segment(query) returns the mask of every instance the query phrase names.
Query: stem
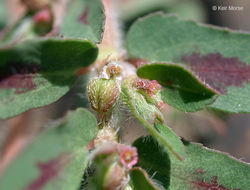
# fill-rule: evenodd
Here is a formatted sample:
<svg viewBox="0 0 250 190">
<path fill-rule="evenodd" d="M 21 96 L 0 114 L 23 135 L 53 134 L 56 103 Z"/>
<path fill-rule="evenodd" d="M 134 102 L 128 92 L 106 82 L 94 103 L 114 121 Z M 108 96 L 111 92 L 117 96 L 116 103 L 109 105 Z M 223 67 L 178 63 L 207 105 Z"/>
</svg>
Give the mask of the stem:
<svg viewBox="0 0 250 190">
<path fill-rule="evenodd" d="M 115 0 L 102 0 L 103 5 L 106 18 L 105 19 L 105 25 L 103 34 L 103 38 L 101 44 L 99 44 L 99 52 L 98 61 L 102 61 L 108 58 L 109 56 L 109 59 L 116 59 L 119 57 L 121 46 L 121 39 L 118 22 L 118 14 L 116 6 Z"/>
</svg>

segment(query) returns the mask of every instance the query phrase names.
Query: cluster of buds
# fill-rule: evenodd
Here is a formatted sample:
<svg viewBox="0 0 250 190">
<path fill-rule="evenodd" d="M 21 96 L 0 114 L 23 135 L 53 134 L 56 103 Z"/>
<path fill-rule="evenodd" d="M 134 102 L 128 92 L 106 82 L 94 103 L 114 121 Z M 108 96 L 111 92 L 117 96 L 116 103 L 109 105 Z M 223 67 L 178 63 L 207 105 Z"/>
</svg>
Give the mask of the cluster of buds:
<svg viewBox="0 0 250 190">
<path fill-rule="evenodd" d="M 140 80 L 136 81 L 136 86 L 137 88 L 147 92 L 150 96 L 154 96 L 155 95 L 160 91 L 162 87 L 161 86 L 156 80 L 150 81 L 146 79 L 138 79 Z"/>
<path fill-rule="evenodd" d="M 94 146 L 96 146 L 96 147 L 108 142 L 117 142 L 118 140 L 118 135 L 116 129 L 112 127 L 109 123 L 104 121 L 104 123 L 100 123 L 99 125 L 99 129 L 96 137 L 94 140 Z M 100 125 L 104 125 L 106 126 L 101 126 L 100 128 Z"/>
<path fill-rule="evenodd" d="M 162 88 L 160 84 L 155 80 L 151 81 L 147 79 L 139 79 L 135 81 L 133 85 L 138 91 L 140 93 L 144 96 L 148 103 L 154 104 L 156 106 L 160 109 L 164 103 L 161 99 L 161 95 L 160 92 Z"/>
</svg>

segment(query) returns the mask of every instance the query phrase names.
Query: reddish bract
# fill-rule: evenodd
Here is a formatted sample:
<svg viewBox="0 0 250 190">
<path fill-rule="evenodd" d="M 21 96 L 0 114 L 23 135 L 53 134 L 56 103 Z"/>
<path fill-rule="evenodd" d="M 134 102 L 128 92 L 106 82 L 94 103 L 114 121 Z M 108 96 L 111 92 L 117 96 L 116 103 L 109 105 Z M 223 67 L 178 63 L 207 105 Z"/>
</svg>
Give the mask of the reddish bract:
<svg viewBox="0 0 250 190">
<path fill-rule="evenodd" d="M 161 86 L 156 80 L 150 81 L 146 79 L 141 79 L 136 82 L 136 87 L 139 89 L 145 90 L 150 96 L 153 96 L 154 95 L 161 90 L 162 87 Z"/>
</svg>

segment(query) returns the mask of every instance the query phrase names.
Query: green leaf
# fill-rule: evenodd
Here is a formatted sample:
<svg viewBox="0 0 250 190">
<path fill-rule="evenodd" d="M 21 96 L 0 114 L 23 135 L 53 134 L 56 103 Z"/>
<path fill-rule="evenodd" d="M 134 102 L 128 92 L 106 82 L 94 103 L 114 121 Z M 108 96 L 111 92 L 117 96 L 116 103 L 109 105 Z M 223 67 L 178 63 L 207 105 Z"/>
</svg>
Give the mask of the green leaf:
<svg viewBox="0 0 250 190">
<path fill-rule="evenodd" d="M 168 189 L 170 177 L 170 160 L 167 152 L 163 152 L 161 148 L 158 144 L 151 136 L 146 136 L 148 137 L 141 138 L 136 140 L 133 145 L 137 147 L 139 158 L 137 166 L 139 166 L 146 170 L 150 176 L 154 177 L 150 179 L 154 179 L 155 181 L 159 181 L 165 189 Z M 146 147 L 147 144 L 147 149 Z"/>
<path fill-rule="evenodd" d="M 148 171 L 150 176 L 164 186 L 165 189 L 177 190 L 209 189 L 240 189 L 245 190 L 249 188 L 250 184 L 249 180 L 250 178 L 250 165 L 239 161 L 223 153 L 206 148 L 199 144 L 185 142 L 186 152 L 186 158 L 183 162 L 179 162 L 173 155 L 162 151 L 158 144 L 150 137 L 145 137 L 137 140 L 134 144 L 137 148 L 139 155 L 139 160 L 138 165 Z"/>
<path fill-rule="evenodd" d="M 139 68 L 137 72 L 138 76 L 142 78 L 146 78 L 150 80 L 157 80 L 163 87 L 161 92 L 162 98 L 166 103 L 174 107 L 183 111 L 189 112 L 193 112 L 201 109 L 207 105 L 212 103 L 215 100 L 216 94 L 215 92 L 207 87 L 199 80 L 195 77 L 187 70 L 183 67 L 175 64 L 149 64 L 151 65 L 146 65 Z"/>
<path fill-rule="evenodd" d="M 134 169 L 130 170 L 130 175 L 131 181 L 133 188 L 133 190 L 160 190 L 151 180 L 148 176 L 146 172 L 143 169 L 139 168 L 132 168 Z"/>
<path fill-rule="evenodd" d="M 122 97 L 125 102 L 129 108 L 132 114 L 138 119 L 140 123 L 144 125 L 149 132 L 162 146 L 165 151 L 166 147 L 167 149 L 171 150 L 174 154 L 179 160 L 183 160 L 185 156 L 185 152 L 184 147 L 181 141 L 177 135 L 170 129 L 166 126 L 162 124 L 159 123 L 161 120 L 162 115 L 160 111 L 155 105 L 148 103 L 144 96 L 138 92 L 136 88 L 133 87 L 133 79 L 131 82 L 131 78 L 123 81 L 122 88 Z"/>
<path fill-rule="evenodd" d="M 60 31 L 63 36 L 75 38 L 79 38 L 91 40 L 92 42 L 99 43 L 101 40 L 102 35 L 103 31 L 103 25 L 104 15 L 101 2 L 100 0 L 76 0 L 71 2 L 65 16 L 61 26 L 61 30 Z"/>
<path fill-rule="evenodd" d="M 79 109 L 70 113 L 65 121 L 46 130 L 31 144 L 12 162 L 3 175 L 0 180 L 0 189 L 9 190 L 17 190 L 24 189 L 31 190 L 35 189 L 44 190 L 50 190 L 59 189 L 61 190 L 78 189 L 88 160 L 88 152 L 85 148 L 89 141 L 95 137 L 97 133 L 97 122 L 94 116 L 85 109 Z"/>
<path fill-rule="evenodd" d="M 97 47 L 88 41 L 68 39 L 36 39 L 22 42 L 12 47 L 0 48 L 0 69 L 0 118 L 6 118 L 14 116 L 23 112 L 29 109 L 44 106 L 54 102 L 68 92 L 77 79 L 76 72 L 79 68 L 89 66 L 95 59 L 97 55 Z"/>
<path fill-rule="evenodd" d="M 177 158 L 181 159 L 179 160 L 184 160 L 185 156 L 185 151 L 184 146 L 179 136 L 174 133 L 168 126 L 156 123 L 154 125 L 155 128 L 158 132 L 164 139 L 166 142 L 164 147 L 166 147 L 175 154 L 176 154 Z"/>
<path fill-rule="evenodd" d="M 124 20 L 130 20 L 134 19 L 139 16 L 144 15 L 153 11 L 158 10 L 167 10 L 174 1 L 175 0 L 138 0 L 134 1 L 123 1 L 119 2 L 120 6 L 120 10 L 121 18 Z"/>
<path fill-rule="evenodd" d="M 176 14 L 182 18 L 203 21 L 205 20 L 205 10 L 200 2 L 196 0 L 183 1 L 167 0 L 137 0 L 135 1 L 121 1 L 118 3 L 120 11 L 120 15 L 121 19 L 125 21 L 125 25 L 130 24 L 128 25 L 132 24 L 131 21 L 133 21 L 140 17 L 156 11 L 162 11 L 165 13 L 172 14 Z"/>
<path fill-rule="evenodd" d="M 175 3 L 170 5 L 166 11 L 167 14 L 173 14 L 177 15 L 182 18 L 189 19 L 197 21 L 201 21 L 205 22 L 206 20 L 206 10 L 204 6 L 201 4 L 203 3 L 196 0 L 190 0 L 188 1 L 179 1 L 181 2 L 175 1 Z"/>
<path fill-rule="evenodd" d="M 223 94 L 209 107 L 224 111 L 235 113 L 246 112 L 250 112 L 250 99 L 245 95 L 250 93 L 249 75 L 250 69 L 250 59 L 249 55 L 250 43 L 250 34 L 235 32 L 225 29 L 221 29 L 199 24 L 192 21 L 185 21 L 173 16 L 169 16 L 162 14 L 154 14 L 139 20 L 133 25 L 128 33 L 126 42 L 129 55 L 133 58 L 140 58 L 155 62 L 164 62 L 181 63 L 186 65 L 203 81 L 213 88 Z"/>
</svg>

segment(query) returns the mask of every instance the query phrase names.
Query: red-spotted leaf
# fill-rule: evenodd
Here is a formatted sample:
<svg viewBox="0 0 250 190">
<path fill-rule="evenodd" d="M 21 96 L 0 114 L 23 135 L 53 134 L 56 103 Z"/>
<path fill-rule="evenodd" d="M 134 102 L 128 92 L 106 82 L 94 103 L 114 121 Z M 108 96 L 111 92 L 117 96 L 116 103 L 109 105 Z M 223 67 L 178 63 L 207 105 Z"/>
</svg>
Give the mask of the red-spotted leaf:
<svg viewBox="0 0 250 190">
<path fill-rule="evenodd" d="M 149 177 L 146 172 L 142 169 L 137 167 L 138 168 L 132 168 L 134 169 L 130 170 L 130 179 L 133 189 L 134 190 L 161 190 L 161 188 L 160 188 L 155 184 L 154 183 Z"/>
<path fill-rule="evenodd" d="M 137 21 L 131 28 L 127 36 L 127 47 L 129 55 L 133 58 L 140 58 L 155 62 L 165 62 L 180 63 L 184 64 L 191 69 L 191 71 L 207 84 L 221 93 L 214 103 L 208 107 L 234 113 L 250 112 L 250 100 L 248 96 L 250 92 L 250 60 L 249 56 L 250 44 L 250 34 L 231 31 L 227 29 L 222 29 L 196 23 L 192 21 L 185 21 L 173 16 L 169 16 L 162 14 L 153 14 Z"/>
<path fill-rule="evenodd" d="M 104 15 L 102 5 L 100 0 L 76 0 L 71 2 L 70 2 L 69 6 L 67 10 L 61 26 L 60 32 L 63 36 L 75 38 L 79 38 L 91 40 L 92 42 L 99 43 L 101 40 L 102 35 L 103 31 L 103 25 Z"/>
<path fill-rule="evenodd" d="M 137 72 L 138 76 L 143 78 L 147 78 L 151 80 L 157 80 L 161 84 L 163 88 L 161 92 L 162 98 L 166 103 L 174 107 L 183 111 L 188 111 L 192 112 L 201 109 L 207 105 L 212 103 L 216 97 L 216 92 L 209 88 L 182 66 L 174 64 L 165 64 L 155 64 L 145 65 L 139 68 Z"/>
<path fill-rule="evenodd" d="M 1 177 L 0 180 L 0 189 L 7 190 L 18 190 L 22 189 L 27 190 L 51 190 L 58 189 L 63 190 L 78 189 L 88 160 L 88 152 L 86 148 L 87 143 L 94 138 L 97 132 L 97 122 L 95 118 L 91 113 L 84 109 L 78 109 L 78 110 L 70 112 L 66 120 L 43 131 L 38 138 L 23 151 L 10 165 Z"/>
<path fill-rule="evenodd" d="M 147 99 L 147 97 L 142 94 L 138 90 L 134 85 L 136 82 L 138 85 L 138 79 L 134 78 L 128 78 L 123 81 L 122 88 L 122 99 L 127 105 L 131 112 L 148 131 L 161 145 L 164 150 L 168 149 L 180 160 L 184 160 L 185 156 L 185 152 L 184 147 L 179 137 L 169 128 L 163 124 L 163 117 L 161 112 L 159 108 Z M 139 79 L 139 83 L 141 82 Z"/>
<path fill-rule="evenodd" d="M 76 80 L 75 72 L 82 67 L 86 67 L 93 63 L 97 55 L 97 47 L 91 43 L 82 39 L 88 39 L 94 42 L 100 41 L 101 37 L 104 17 L 101 2 L 98 0 L 78 0 L 69 3 L 70 7 L 66 10 L 64 19 L 61 18 L 63 14 L 62 7 L 66 5 L 62 2 L 53 4 L 52 9 L 45 8 L 37 12 L 28 13 L 13 26 L 5 29 L 2 36 L 2 46 L 0 46 L 0 54 L 1 58 L 0 63 L 0 118 L 8 118 L 19 114 L 29 109 L 43 106 L 54 102 L 64 95 L 72 86 Z M 59 31 L 65 38 L 37 38 L 37 36 L 45 34 L 49 32 L 52 26 L 54 27 L 48 36 L 54 35 Z M 50 19 L 46 28 L 49 30 L 44 31 L 44 24 L 39 23 L 40 20 L 44 21 L 48 15 Z M 54 11 L 55 6 L 59 6 L 59 10 Z M 59 24 L 61 29 L 57 28 Z M 58 21 L 63 20 L 63 22 Z"/>
<path fill-rule="evenodd" d="M 178 190 L 206 190 L 210 189 L 219 190 L 247 190 L 250 186 L 250 165 L 239 161 L 226 154 L 206 148 L 199 144 L 184 142 L 186 150 L 186 158 L 183 162 L 179 162 L 174 156 L 163 151 L 156 141 L 151 137 L 149 136 L 136 140 L 134 144 L 137 148 L 139 156 L 139 160 L 138 165 L 146 170 L 151 177 L 153 181 L 155 181 L 165 189 Z"/>
<path fill-rule="evenodd" d="M 43 38 L 41 39 L 37 39 L 25 41 L 13 46 L 3 47 L 0 48 L 0 98 L 0 118 L 6 118 L 14 116 L 32 108 L 40 107 L 54 102 L 68 92 L 77 79 L 76 72 L 79 68 L 88 66 L 93 63 L 97 55 L 97 47 L 88 41 L 69 39 L 47 39 Z"/>
</svg>

